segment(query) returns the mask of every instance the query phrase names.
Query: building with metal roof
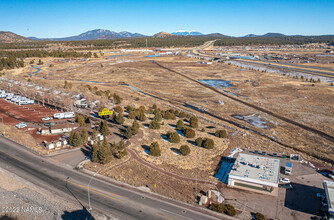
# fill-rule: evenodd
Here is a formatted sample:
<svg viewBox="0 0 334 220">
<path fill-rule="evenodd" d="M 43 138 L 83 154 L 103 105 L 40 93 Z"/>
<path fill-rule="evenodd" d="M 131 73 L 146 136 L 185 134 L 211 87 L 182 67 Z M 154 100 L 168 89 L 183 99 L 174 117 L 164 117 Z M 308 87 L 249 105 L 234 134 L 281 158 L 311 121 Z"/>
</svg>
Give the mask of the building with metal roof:
<svg viewBox="0 0 334 220">
<path fill-rule="evenodd" d="M 328 211 L 330 215 L 330 219 L 334 219 L 334 182 L 332 181 L 324 180 L 323 183 L 324 188 L 326 196 L 328 208 Z"/>
<path fill-rule="evenodd" d="M 277 195 L 277 191 L 279 179 L 280 171 L 280 159 L 257 155 L 241 153 L 240 152 L 229 174 L 228 183 L 229 186 L 253 191 L 260 192 L 272 193 L 273 195 Z"/>
</svg>

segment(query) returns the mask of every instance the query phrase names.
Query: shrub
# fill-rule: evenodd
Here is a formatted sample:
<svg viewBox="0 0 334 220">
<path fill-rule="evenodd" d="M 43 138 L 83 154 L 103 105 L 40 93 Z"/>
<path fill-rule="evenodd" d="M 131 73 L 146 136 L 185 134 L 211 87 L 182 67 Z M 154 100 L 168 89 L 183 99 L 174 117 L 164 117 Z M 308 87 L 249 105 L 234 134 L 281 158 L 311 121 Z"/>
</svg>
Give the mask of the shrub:
<svg viewBox="0 0 334 220">
<path fill-rule="evenodd" d="M 265 216 L 261 213 L 257 212 L 254 217 L 255 217 L 256 220 L 265 220 Z"/>
<path fill-rule="evenodd" d="M 191 154 L 190 153 L 190 149 L 188 145 L 182 145 L 180 148 L 180 153 L 184 156 Z"/>
<path fill-rule="evenodd" d="M 186 117 L 186 113 L 184 112 L 180 112 L 179 117 L 180 118 L 185 118 Z"/>
<path fill-rule="evenodd" d="M 236 215 L 236 211 L 234 207 L 232 205 L 228 204 L 226 204 L 225 207 L 224 213 L 228 215 L 232 216 Z"/>
<path fill-rule="evenodd" d="M 130 114 L 130 112 L 135 110 L 135 108 L 129 105 L 126 106 L 126 112 L 127 110 Z"/>
<path fill-rule="evenodd" d="M 156 121 L 158 120 L 154 120 L 150 123 L 149 128 L 152 129 L 160 129 L 160 122 Z"/>
<path fill-rule="evenodd" d="M 140 121 L 145 121 L 147 119 L 145 113 L 145 112 L 139 110 L 138 112 L 137 110 L 136 119 Z"/>
<path fill-rule="evenodd" d="M 228 215 L 233 216 L 236 214 L 236 210 L 235 209 L 232 205 L 228 204 L 224 205 L 226 204 L 212 204 L 210 207 L 210 209 L 217 212 L 224 213 Z"/>
<path fill-rule="evenodd" d="M 119 113 L 123 113 L 123 108 L 120 106 L 116 106 L 114 110 L 115 110 L 115 112 Z"/>
<path fill-rule="evenodd" d="M 195 142 L 197 146 L 202 147 L 203 139 L 200 137 L 196 139 Z"/>
<path fill-rule="evenodd" d="M 151 143 L 150 148 L 149 155 L 154 156 L 161 156 L 161 152 L 158 142 L 154 141 L 156 142 Z"/>
<path fill-rule="evenodd" d="M 218 130 L 215 132 L 215 136 L 221 138 L 226 138 L 227 137 L 227 133 L 226 130 Z"/>
<path fill-rule="evenodd" d="M 212 139 L 208 138 L 207 138 L 205 139 L 204 139 L 202 143 L 202 147 L 206 148 L 207 149 L 213 149 L 214 147 L 214 141 Z"/>
<path fill-rule="evenodd" d="M 203 128 L 202 127 L 201 132 L 205 132 L 205 128 Z"/>
<path fill-rule="evenodd" d="M 188 127 L 184 129 L 182 130 L 184 131 L 182 131 L 185 136 L 185 137 L 190 138 L 194 138 L 195 136 L 196 135 L 194 130 Z"/>
<path fill-rule="evenodd" d="M 190 116 L 190 122 L 189 120 L 190 124 L 190 127 L 194 128 L 198 128 L 198 118 L 196 116 L 192 116 L 191 118 Z"/>
<path fill-rule="evenodd" d="M 164 115 L 164 118 L 168 120 L 168 119 L 172 120 L 176 119 L 175 115 L 172 113 L 168 111 L 166 111 Z"/>
<path fill-rule="evenodd" d="M 130 111 L 128 115 L 128 118 L 131 119 L 135 119 L 137 115 L 135 111 Z"/>
<path fill-rule="evenodd" d="M 178 133 L 176 132 L 170 132 L 172 133 L 168 133 L 168 135 L 167 135 L 169 139 L 170 142 L 173 143 L 179 143 L 180 141 L 180 137 Z"/>
<path fill-rule="evenodd" d="M 176 126 L 177 129 L 182 130 L 184 127 L 185 126 L 183 120 L 178 120 Z"/>
<path fill-rule="evenodd" d="M 156 111 L 155 113 L 154 120 L 155 120 L 159 122 L 162 120 L 162 116 L 160 112 L 161 111 Z"/>
</svg>

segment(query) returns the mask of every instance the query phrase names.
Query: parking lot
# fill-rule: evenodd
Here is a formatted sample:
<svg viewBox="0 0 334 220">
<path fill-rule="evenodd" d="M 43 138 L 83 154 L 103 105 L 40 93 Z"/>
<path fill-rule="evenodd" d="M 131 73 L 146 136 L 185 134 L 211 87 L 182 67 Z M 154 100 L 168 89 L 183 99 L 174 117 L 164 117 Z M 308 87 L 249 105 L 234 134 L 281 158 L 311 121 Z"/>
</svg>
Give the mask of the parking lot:
<svg viewBox="0 0 334 220">
<path fill-rule="evenodd" d="M 38 104 L 25 105 L 21 106 L 15 104 L 8 101 L 4 99 L 0 99 L 0 112 L 2 115 L 6 115 L 6 118 L 4 118 L 4 121 L 7 125 L 7 119 L 9 123 L 9 125 L 13 125 L 11 123 L 15 121 L 8 119 L 11 118 L 16 119 L 16 120 L 24 122 L 29 122 L 42 123 L 42 118 L 50 116 L 52 117 L 52 116 L 59 111 L 57 111 Z"/>
</svg>

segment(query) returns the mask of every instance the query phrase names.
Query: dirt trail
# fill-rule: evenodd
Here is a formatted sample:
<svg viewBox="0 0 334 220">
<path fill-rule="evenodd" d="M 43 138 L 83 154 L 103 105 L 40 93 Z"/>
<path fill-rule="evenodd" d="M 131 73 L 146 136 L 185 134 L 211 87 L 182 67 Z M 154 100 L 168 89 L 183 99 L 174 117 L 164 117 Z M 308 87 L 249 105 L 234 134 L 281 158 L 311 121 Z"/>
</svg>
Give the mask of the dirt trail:
<svg viewBox="0 0 334 220">
<path fill-rule="evenodd" d="M 206 180 L 202 180 L 189 178 L 173 173 L 169 172 L 158 167 L 150 163 L 143 160 L 133 149 L 127 148 L 128 152 L 130 153 L 132 158 L 135 159 L 144 165 L 159 172 L 171 177 L 181 180 L 195 182 L 199 183 L 212 185 L 216 185 L 218 183 L 211 182 Z"/>
</svg>

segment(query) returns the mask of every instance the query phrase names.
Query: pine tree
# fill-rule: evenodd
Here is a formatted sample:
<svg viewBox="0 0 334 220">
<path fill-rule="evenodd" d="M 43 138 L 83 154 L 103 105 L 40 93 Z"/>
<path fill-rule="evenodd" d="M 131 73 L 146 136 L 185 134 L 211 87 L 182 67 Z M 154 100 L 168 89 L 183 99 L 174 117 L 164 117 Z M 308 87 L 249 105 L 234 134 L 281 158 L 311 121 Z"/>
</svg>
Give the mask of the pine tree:
<svg viewBox="0 0 334 220">
<path fill-rule="evenodd" d="M 101 122 L 99 128 L 100 133 L 105 137 L 109 135 L 110 134 L 110 130 L 108 126 L 108 124 L 106 120 L 105 120 Z"/>
<path fill-rule="evenodd" d="M 99 142 L 95 144 L 94 144 L 92 148 L 93 148 L 92 151 L 92 161 L 95 162 L 100 162 L 99 155 L 100 150 L 101 146 L 100 142 Z"/>
<path fill-rule="evenodd" d="M 72 144 L 74 147 L 81 146 L 82 144 L 82 139 L 80 134 L 76 131 L 75 131 L 73 135 L 73 139 Z"/>
<path fill-rule="evenodd" d="M 98 131 L 94 129 L 92 132 L 91 137 L 91 138 L 94 142 L 96 140 L 98 135 Z"/>
<path fill-rule="evenodd" d="M 100 149 L 100 162 L 101 164 L 105 164 L 110 162 L 112 157 L 111 147 L 107 140 L 107 138 L 104 138 L 102 145 Z"/>
<path fill-rule="evenodd" d="M 82 131 L 81 135 L 82 141 L 85 145 L 88 141 L 89 134 L 88 133 L 85 127 Z"/>
<path fill-rule="evenodd" d="M 69 144 L 72 145 L 73 145 L 73 139 L 75 131 L 73 130 L 72 130 L 69 137 Z"/>
</svg>

